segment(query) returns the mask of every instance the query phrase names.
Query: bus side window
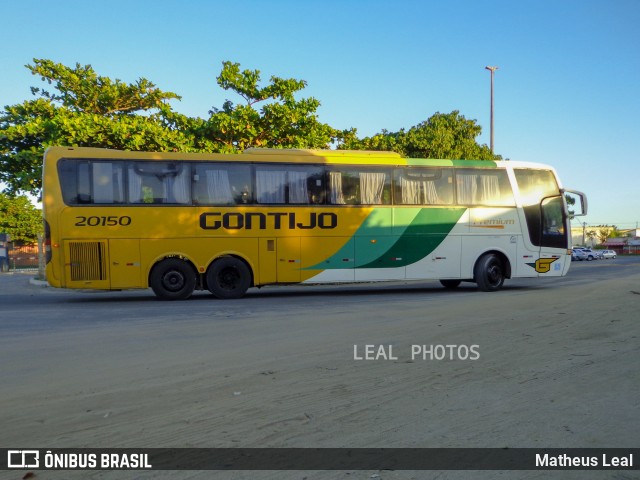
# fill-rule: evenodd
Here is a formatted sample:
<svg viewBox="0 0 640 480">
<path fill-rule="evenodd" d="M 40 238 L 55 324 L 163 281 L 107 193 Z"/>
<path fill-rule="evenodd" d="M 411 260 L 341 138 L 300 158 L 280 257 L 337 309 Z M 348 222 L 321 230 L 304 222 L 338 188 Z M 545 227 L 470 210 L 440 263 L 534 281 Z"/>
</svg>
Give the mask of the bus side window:
<svg viewBox="0 0 640 480">
<path fill-rule="evenodd" d="M 391 204 L 391 173 L 385 169 L 369 169 L 366 171 L 360 171 L 348 169 L 338 170 L 336 169 L 328 172 L 329 195 L 329 203 L 339 205 L 386 205 Z"/>
<path fill-rule="evenodd" d="M 124 199 L 124 184 L 123 186 L 124 170 L 121 162 L 91 162 L 92 171 L 91 174 L 92 196 L 92 203 L 97 204 L 106 204 L 123 203 Z"/>
<path fill-rule="evenodd" d="M 292 204 L 323 204 L 325 200 L 324 175 L 324 171 L 323 167 L 315 165 L 307 166 L 292 166 L 287 168 L 287 203 Z"/>
<path fill-rule="evenodd" d="M 195 204 L 202 205 L 240 205 L 252 203 L 253 199 L 252 190 L 251 169 L 250 165 L 234 165 L 226 163 L 195 163 L 194 167 L 193 186 L 193 199 Z"/>
<path fill-rule="evenodd" d="M 133 162 L 129 164 L 127 184 L 128 188 L 129 202 L 135 204 L 191 204 L 190 179 L 190 168 L 188 163 L 180 162 Z"/>
<path fill-rule="evenodd" d="M 559 189 L 552 171 L 548 170 L 540 170 L 519 168 L 514 170 L 515 175 L 518 186 L 520 192 L 520 196 L 523 206 L 538 205 L 542 199 L 551 196 L 559 195 Z"/>
<path fill-rule="evenodd" d="M 315 165 L 303 166 L 292 166 L 279 165 L 277 166 L 256 166 L 256 199 L 258 204 L 296 204 L 300 205 L 315 204 L 322 204 L 324 200 L 323 168 Z"/>
<path fill-rule="evenodd" d="M 64 159 L 59 164 L 59 173 L 64 202 L 69 205 L 86 204 L 119 204 L 124 202 L 124 169 L 121 162 L 78 160 L 70 160 Z"/>
<path fill-rule="evenodd" d="M 459 204 L 466 205 L 501 206 L 515 206 L 515 202 L 512 189 L 505 170 L 499 169 L 467 169 L 461 168 L 456 170 L 457 200 Z"/>
<path fill-rule="evenodd" d="M 401 205 L 445 205 L 453 203 L 453 193 L 452 170 L 448 168 L 413 168 L 409 169 L 397 169 L 395 172 L 395 203 Z"/>
</svg>

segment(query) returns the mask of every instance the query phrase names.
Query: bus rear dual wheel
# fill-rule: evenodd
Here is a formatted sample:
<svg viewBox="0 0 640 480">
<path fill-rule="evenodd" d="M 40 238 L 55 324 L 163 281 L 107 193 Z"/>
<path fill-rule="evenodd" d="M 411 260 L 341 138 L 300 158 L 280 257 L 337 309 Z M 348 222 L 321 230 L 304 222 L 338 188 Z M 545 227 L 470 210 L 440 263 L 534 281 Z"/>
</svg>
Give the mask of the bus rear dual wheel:
<svg viewBox="0 0 640 480">
<path fill-rule="evenodd" d="M 208 290 L 216 297 L 222 299 L 230 299 L 241 298 L 246 292 L 251 285 L 251 271 L 245 262 L 235 257 L 229 256 L 225 256 L 214 261 L 209 268 L 206 275 L 206 281 Z"/>
<path fill-rule="evenodd" d="M 169 258 L 158 263 L 153 269 L 150 275 L 150 286 L 157 297 L 167 300 L 184 300 L 191 296 L 196 286 L 197 278 L 194 268 L 184 260 L 177 258 Z M 206 274 L 207 288 L 215 297 L 223 299 L 241 298 L 251 285 L 251 271 L 245 262 L 234 257 L 221 257 L 210 266 Z"/>
<path fill-rule="evenodd" d="M 191 265 L 182 259 L 176 258 L 168 258 L 155 265 L 150 275 L 149 284 L 156 296 L 162 299 L 169 300 L 183 300 L 189 298 L 195 289 L 197 279 L 195 271 Z"/>
</svg>

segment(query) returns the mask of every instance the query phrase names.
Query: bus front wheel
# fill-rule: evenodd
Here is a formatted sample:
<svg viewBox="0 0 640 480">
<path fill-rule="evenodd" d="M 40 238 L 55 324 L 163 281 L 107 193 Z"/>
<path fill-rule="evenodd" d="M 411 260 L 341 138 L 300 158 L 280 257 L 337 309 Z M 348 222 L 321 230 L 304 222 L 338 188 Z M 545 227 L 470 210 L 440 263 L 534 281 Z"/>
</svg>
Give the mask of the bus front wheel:
<svg viewBox="0 0 640 480">
<path fill-rule="evenodd" d="M 228 256 L 230 257 L 222 257 L 215 261 L 209 268 L 206 275 L 207 287 L 210 292 L 216 297 L 222 299 L 234 299 L 242 297 L 251 285 L 251 271 L 245 262 L 237 258 Z"/>
<path fill-rule="evenodd" d="M 478 261 L 474 269 L 474 277 L 479 289 L 482 291 L 489 292 L 498 291 L 503 285 L 505 278 L 505 272 L 503 263 L 497 255 L 489 253 L 482 256 Z"/>
<path fill-rule="evenodd" d="M 170 258 L 162 261 L 155 266 L 150 275 L 150 286 L 157 297 L 167 300 L 181 300 L 189 298 L 195 289 L 196 283 L 196 274 L 193 268 L 186 262 L 177 258 Z"/>
</svg>

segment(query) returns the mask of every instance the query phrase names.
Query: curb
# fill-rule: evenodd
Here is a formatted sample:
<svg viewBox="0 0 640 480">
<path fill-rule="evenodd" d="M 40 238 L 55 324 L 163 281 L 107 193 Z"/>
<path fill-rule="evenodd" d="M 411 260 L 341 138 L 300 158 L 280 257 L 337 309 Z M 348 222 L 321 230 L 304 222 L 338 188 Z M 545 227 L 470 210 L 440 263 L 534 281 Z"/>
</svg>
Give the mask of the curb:
<svg viewBox="0 0 640 480">
<path fill-rule="evenodd" d="M 47 281 L 39 280 L 35 278 L 30 278 L 29 281 L 30 284 L 36 286 L 43 287 L 47 287 L 49 286 Z"/>
</svg>

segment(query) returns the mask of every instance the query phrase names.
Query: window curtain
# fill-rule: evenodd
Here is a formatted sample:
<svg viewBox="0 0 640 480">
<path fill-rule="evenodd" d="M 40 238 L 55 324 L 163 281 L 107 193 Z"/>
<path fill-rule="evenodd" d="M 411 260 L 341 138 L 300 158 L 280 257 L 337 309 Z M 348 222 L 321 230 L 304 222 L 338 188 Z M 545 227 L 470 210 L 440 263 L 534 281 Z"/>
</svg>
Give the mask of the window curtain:
<svg viewBox="0 0 640 480">
<path fill-rule="evenodd" d="M 119 203 L 124 202 L 124 185 L 123 180 L 124 168 L 119 167 L 114 170 L 113 176 L 114 196 L 114 202 Z"/>
<path fill-rule="evenodd" d="M 477 185 L 477 175 L 473 174 L 457 174 L 457 180 L 458 202 L 462 204 L 476 204 L 478 186 Z"/>
<path fill-rule="evenodd" d="M 361 204 L 382 204 L 382 197 L 384 189 L 386 174 L 384 173 L 366 173 L 360 173 Z"/>
<path fill-rule="evenodd" d="M 280 204 L 285 203 L 285 195 L 286 175 L 286 171 L 262 170 L 256 170 L 256 181 L 257 197 L 258 203 L 267 203 Z"/>
<path fill-rule="evenodd" d="M 414 179 L 401 177 L 400 180 L 402 203 L 415 205 L 420 204 L 441 204 L 434 181 L 430 180 Z"/>
<path fill-rule="evenodd" d="M 189 204 L 191 200 L 190 196 L 189 185 L 189 181 L 191 177 L 189 170 L 189 168 L 184 167 L 178 176 L 173 177 L 173 182 L 172 191 L 174 199 L 172 203 L 185 204 Z"/>
<path fill-rule="evenodd" d="M 400 179 L 401 192 L 402 204 L 413 205 L 420 204 L 420 181 L 418 180 L 410 179 L 403 176 Z"/>
<path fill-rule="evenodd" d="M 309 199 L 307 183 L 307 172 L 290 171 L 288 172 L 289 180 L 289 203 L 294 204 L 304 204 L 309 203 Z"/>
<path fill-rule="evenodd" d="M 229 179 L 228 172 L 225 170 L 206 170 L 206 179 L 207 185 L 208 203 L 226 205 L 235 203 L 234 201 Z"/>
<path fill-rule="evenodd" d="M 330 198 L 330 203 L 333 204 L 344 205 L 345 203 L 342 186 L 342 172 L 329 172 Z"/>
<path fill-rule="evenodd" d="M 134 203 L 142 203 L 142 180 L 141 176 L 137 174 L 133 168 L 129 168 L 128 175 L 128 184 L 129 202 Z"/>
<path fill-rule="evenodd" d="M 439 198 L 435 184 L 434 180 L 424 180 L 423 183 L 423 189 L 425 200 L 425 204 L 438 204 L 442 203 Z"/>
<path fill-rule="evenodd" d="M 499 204 L 501 199 L 499 183 L 498 178 L 494 175 L 481 175 L 480 178 L 482 189 L 482 195 L 481 202 L 487 204 Z"/>
<path fill-rule="evenodd" d="M 110 163 L 97 162 L 92 164 L 93 196 L 92 203 L 101 204 L 107 204 L 114 203 L 114 184 L 113 186 L 114 172 L 113 165 Z"/>
</svg>

